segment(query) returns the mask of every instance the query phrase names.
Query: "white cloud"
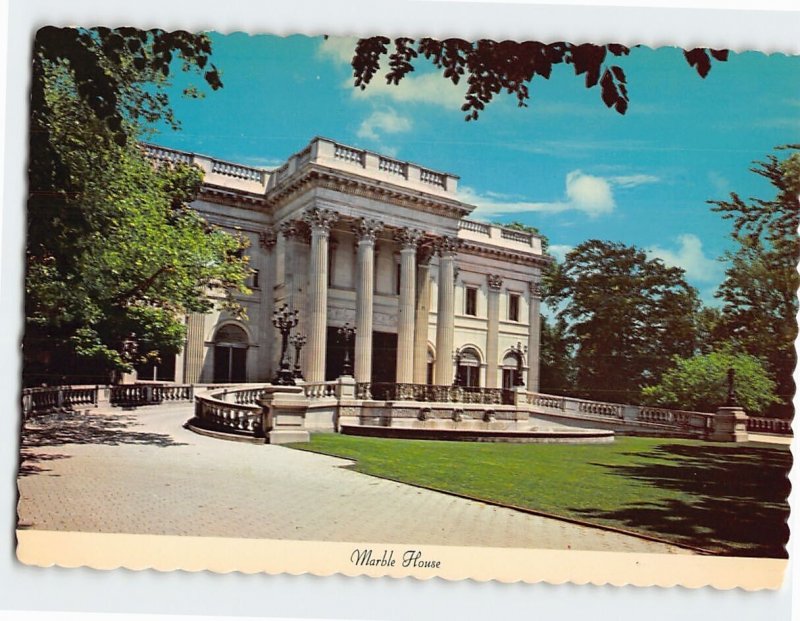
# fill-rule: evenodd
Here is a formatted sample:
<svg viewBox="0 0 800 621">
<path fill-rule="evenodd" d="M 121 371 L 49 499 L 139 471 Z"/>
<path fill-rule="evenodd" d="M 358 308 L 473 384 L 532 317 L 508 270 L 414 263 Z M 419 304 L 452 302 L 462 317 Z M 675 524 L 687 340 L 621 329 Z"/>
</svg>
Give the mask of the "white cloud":
<svg viewBox="0 0 800 621">
<path fill-rule="evenodd" d="M 385 83 L 384 72 L 379 71 L 364 90 L 354 88 L 352 79 L 347 80 L 344 85 L 351 90 L 351 94 L 354 99 L 377 99 L 388 100 L 400 103 L 422 103 L 433 104 L 459 111 L 464 99 L 466 88 L 464 80 L 458 85 L 454 85 L 437 73 L 413 74 L 407 74 L 397 85 Z"/>
<path fill-rule="evenodd" d="M 603 178 L 582 173 L 579 169 L 568 173 L 566 180 L 566 193 L 570 203 L 574 209 L 584 212 L 591 217 L 596 217 L 603 213 L 608 213 L 613 211 L 615 204 L 609 181 Z"/>
<path fill-rule="evenodd" d="M 578 169 L 567 173 L 565 180 L 565 196 L 564 200 L 545 202 L 527 201 L 523 199 L 515 200 L 504 200 L 502 196 L 494 193 L 480 193 L 468 187 L 461 186 L 459 199 L 465 202 L 476 205 L 474 216 L 479 218 L 497 215 L 511 215 L 529 212 L 558 213 L 572 210 L 581 212 L 592 218 L 614 211 L 615 203 L 610 182 L 603 178 L 586 174 Z"/>
<path fill-rule="evenodd" d="M 411 130 L 413 126 L 411 119 L 398 113 L 393 109 L 389 108 L 384 110 L 375 110 L 362 122 L 357 131 L 357 137 L 376 141 L 380 140 L 383 135 L 388 134 L 395 134 L 407 132 Z"/>
<path fill-rule="evenodd" d="M 560 262 L 564 262 L 566 254 L 573 250 L 573 246 L 567 245 L 551 244 L 548 248 L 548 253 L 556 258 Z"/>
<path fill-rule="evenodd" d="M 630 175 L 610 177 L 609 181 L 615 185 L 625 189 L 639 186 L 644 184 L 657 183 L 662 180 L 658 177 L 653 175 L 643 174 L 633 174 L 635 175 Z"/>
<path fill-rule="evenodd" d="M 330 37 L 322 41 L 318 49 L 318 55 L 322 57 L 326 57 L 338 63 L 349 65 L 352 60 L 358 39 L 351 37 Z"/>
<path fill-rule="evenodd" d="M 724 275 L 724 267 L 722 263 L 705 255 L 701 241 L 695 234 L 682 234 L 676 240 L 679 245 L 677 250 L 666 249 L 659 246 L 653 246 L 646 249 L 648 255 L 662 259 L 669 266 L 679 267 L 685 270 L 687 278 L 691 280 L 706 283 L 718 283 Z"/>
</svg>

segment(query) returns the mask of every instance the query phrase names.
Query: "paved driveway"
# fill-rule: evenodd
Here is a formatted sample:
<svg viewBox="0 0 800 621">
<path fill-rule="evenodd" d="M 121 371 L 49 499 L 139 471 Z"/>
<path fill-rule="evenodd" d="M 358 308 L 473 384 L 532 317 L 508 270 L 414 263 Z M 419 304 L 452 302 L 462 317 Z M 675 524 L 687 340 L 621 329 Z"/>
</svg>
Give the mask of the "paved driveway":
<svg viewBox="0 0 800 621">
<path fill-rule="evenodd" d="M 282 447 L 225 441 L 198 435 L 181 427 L 191 414 L 191 405 L 128 409 L 98 410 L 45 420 L 28 427 L 23 444 L 19 486 L 19 520 L 22 528 L 97 532 L 388 543 L 679 553 L 682 549 L 629 536 L 517 512 L 363 475 L 341 467 L 352 462 Z"/>
</svg>

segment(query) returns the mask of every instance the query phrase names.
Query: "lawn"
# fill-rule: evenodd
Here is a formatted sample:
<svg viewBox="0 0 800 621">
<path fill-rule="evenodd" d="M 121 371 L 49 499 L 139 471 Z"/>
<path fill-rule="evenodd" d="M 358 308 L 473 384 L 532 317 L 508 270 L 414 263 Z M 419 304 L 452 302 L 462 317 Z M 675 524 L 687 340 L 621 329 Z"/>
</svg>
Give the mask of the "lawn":
<svg viewBox="0 0 800 621">
<path fill-rule="evenodd" d="M 633 531 L 727 555 L 786 557 L 789 482 L 787 477 L 792 461 L 789 447 L 754 443 L 736 445 L 677 439 L 618 437 L 614 443 L 577 445 L 444 442 L 366 438 L 332 434 L 314 434 L 310 443 L 291 445 L 295 448 L 354 459 L 356 471 L 471 497 Z"/>
</svg>

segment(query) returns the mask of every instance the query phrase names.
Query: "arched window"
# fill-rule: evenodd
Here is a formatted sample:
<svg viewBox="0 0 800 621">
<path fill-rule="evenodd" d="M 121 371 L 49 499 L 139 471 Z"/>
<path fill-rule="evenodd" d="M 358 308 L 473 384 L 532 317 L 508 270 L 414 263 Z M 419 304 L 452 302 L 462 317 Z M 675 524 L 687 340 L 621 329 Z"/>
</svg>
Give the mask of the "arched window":
<svg viewBox="0 0 800 621">
<path fill-rule="evenodd" d="M 434 381 L 434 368 L 435 358 L 433 352 L 430 347 L 427 350 L 426 382 L 429 385 L 433 385 Z"/>
<path fill-rule="evenodd" d="M 245 382 L 247 374 L 246 369 L 246 357 L 248 345 L 248 337 L 245 331 L 239 326 L 227 324 L 217 331 L 214 341 L 214 382 L 227 383 Z"/>
<path fill-rule="evenodd" d="M 458 385 L 466 387 L 479 387 L 480 383 L 480 359 L 478 354 L 473 348 L 465 348 L 458 354 L 458 360 L 457 375 Z"/>
<path fill-rule="evenodd" d="M 511 351 L 504 357 L 502 365 L 502 387 L 506 390 L 511 390 L 516 386 L 521 385 L 521 374 L 522 362 L 518 353 Z"/>
</svg>

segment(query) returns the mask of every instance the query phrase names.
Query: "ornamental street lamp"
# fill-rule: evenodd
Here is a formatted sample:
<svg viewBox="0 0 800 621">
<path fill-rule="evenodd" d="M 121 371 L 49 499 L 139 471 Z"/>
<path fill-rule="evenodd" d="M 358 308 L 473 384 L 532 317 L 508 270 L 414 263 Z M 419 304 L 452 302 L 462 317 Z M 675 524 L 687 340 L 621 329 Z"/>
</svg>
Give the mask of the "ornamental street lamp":
<svg viewBox="0 0 800 621">
<path fill-rule="evenodd" d="M 460 370 L 461 362 L 463 355 L 461 349 L 457 348 L 453 353 L 453 358 L 455 365 L 455 372 L 452 386 L 461 386 L 461 381 Z"/>
<path fill-rule="evenodd" d="M 295 363 L 293 373 L 294 378 L 302 380 L 304 379 L 300 365 L 300 353 L 303 347 L 307 342 L 307 338 L 305 335 L 295 334 L 288 340 L 295 349 Z"/>
<path fill-rule="evenodd" d="M 735 378 L 735 371 L 733 367 L 729 367 L 727 371 L 727 394 L 726 407 L 734 407 L 738 406 L 737 397 L 736 399 L 734 382 Z"/>
<path fill-rule="evenodd" d="M 339 338 L 344 344 L 345 354 L 342 372 L 342 375 L 349 376 L 353 376 L 353 367 L 350 356 L 350 345 L 356 332 L 356 328 L 349 325 L 349 323 L 345 323 L 344 326 L 338 329 L 338 334 Z"/>
<path fill-rule="evenodd" d="M 294 376 L 289 359 L 288 352 L 289 335 L 291 331 L 299 322 L 297 310 L 291 311 L 286 303 L 282 307 L 274 312 L 272 320 L 273 325 L 281 332 L 282 338 L 282 346 L 278 372 L 272 382 L 277 385 L 295 385 Z"/>
</svg>

